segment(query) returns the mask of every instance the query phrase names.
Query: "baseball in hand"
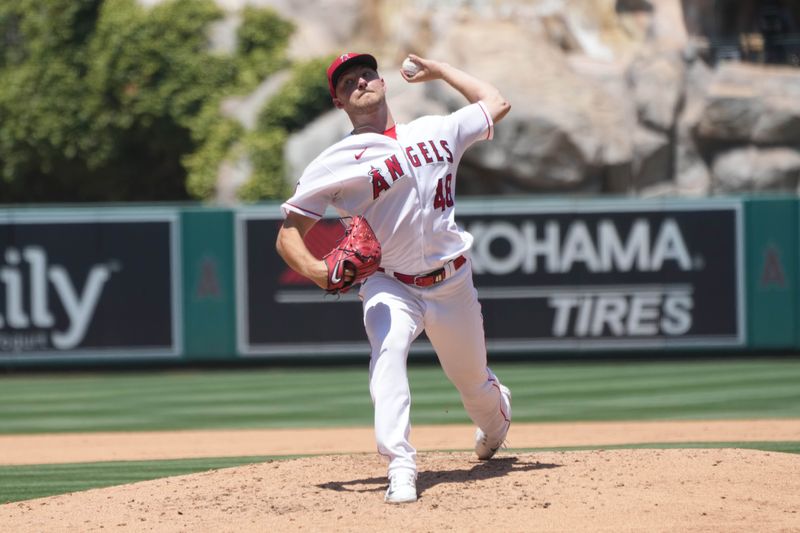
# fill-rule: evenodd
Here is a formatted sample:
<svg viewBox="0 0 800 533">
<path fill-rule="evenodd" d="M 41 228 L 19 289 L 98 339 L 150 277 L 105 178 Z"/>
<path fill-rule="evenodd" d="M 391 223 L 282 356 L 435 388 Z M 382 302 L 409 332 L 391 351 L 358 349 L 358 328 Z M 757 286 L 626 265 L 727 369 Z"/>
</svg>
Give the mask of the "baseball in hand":
<svg viewBox="0 0 800 533">
<path fill-rule="evenodd" d="M 411 77 L 415 75 L 420 69 L 419 65 L 418 65 L 409 58 L 408 57 L 403 60 L 402 66 L 402 70 L 407 76 Z"/>
</svg>

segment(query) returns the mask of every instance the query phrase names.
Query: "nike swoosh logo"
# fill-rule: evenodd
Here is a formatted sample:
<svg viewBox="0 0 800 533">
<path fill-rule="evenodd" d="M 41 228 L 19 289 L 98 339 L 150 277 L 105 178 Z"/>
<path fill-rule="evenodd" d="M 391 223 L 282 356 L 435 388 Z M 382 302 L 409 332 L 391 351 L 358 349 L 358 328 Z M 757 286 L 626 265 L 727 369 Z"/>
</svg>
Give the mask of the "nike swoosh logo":
<svg viewBox="0 0 800 533">
<path fill-rule="evenodd" d="M 337 284 L 341 281 L 342 277 L 341 278 L 340 268 L 341 262 L 337 262 L 332 273 L 331 274 L 331 281 L 333 284 Z"/>
<path fill-rule="evenodd" d="M 360 159 L 368 148 L 369 147 L 365 147 L 359 154 L 357 154 L 354 156 L 356 160 L 360 160 Z"/>
</svg>

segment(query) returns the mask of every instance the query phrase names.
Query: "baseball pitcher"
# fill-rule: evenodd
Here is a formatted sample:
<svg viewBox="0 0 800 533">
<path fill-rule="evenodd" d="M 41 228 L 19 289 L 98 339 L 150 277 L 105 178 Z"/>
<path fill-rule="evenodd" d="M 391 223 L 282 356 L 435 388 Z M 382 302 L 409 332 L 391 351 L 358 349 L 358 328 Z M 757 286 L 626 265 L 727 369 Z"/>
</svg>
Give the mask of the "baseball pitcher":
<svg viewBox="0 0 800 533">
<path fill-rule="evenodd" d="M 337 57 L 326 71 L 333 104 L 346 113 L 354 126 L 350 135 L 323 151 L 301 174 L 294 195 L 281 205 L 285 220 L 277 236 L 277 251 L 290 267 L 329 292 L 341 292 L 360 282 L 359 296 L 363 303 L 363 320 L 371 348 L 369 387 L 374 406 L 375 434 L 379 453 L 387 458 L 389 485 L 384 499 L 390 503 L 416 502 L 416 452 L 410 441 L 410 395 L 406 362 L 411 344 L 424 329 L 450 382 L 458 389 L 466 411 L 476 425 L 475 450 L 479 459 L 489 460 L 506 440 L 511 418 L 511 394 L 488 367 L 481 309 L 473 283 L 469 252 L 473 237 L 455 225 L 457 167 L 467 148 L 475 142 L 492 138 L 494 125 L 508 113 L 510 105 L 494 86 L 443 62 L 410 55 L 400 74 L 409 83 L 443 80 L 465 97 L 469 104 L 447 116 L 425 116 L 404 124 L 395 123 L 386 100 L 386 82 L 379 76 L 376 58 L 369 54 L 349 53 Z M 350 224 L 359 224 L 323 261 L 311 254 L 303 240 L 310 228 L 323 216 L 330 205 Z"/>
</svg>

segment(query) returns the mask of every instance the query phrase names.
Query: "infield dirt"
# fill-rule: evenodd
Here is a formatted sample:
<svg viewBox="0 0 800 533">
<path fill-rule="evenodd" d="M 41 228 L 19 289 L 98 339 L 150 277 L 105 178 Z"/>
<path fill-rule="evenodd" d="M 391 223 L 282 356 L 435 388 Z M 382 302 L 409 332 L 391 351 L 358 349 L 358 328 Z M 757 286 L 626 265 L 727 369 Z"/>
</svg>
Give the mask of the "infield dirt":
<svg viewBox="0 0 800 533">
<path fill-rule="evenodd" d="M 472 453 L 432 451 L 465 446 L 471 427 L 414 428 L 412 436 L 421 451 L 419 456 L 418 503 L 394 506 L 383 503 L 386 464 L 373 450 L 370 430 L 360 429 L 331 430 L 155 433 L 128 440 L 130 451 L 120 444 L 122 439 L 136 434 L 0 436 L 0 461 L 8 463 L 10 447 L 23 446 L 29 459 L 15 463 L 71 462 L 83 452 L 84 461 L 156 457 L 180 452 L 185 457 L 198 457 L 215 450 L 230 450 L 226 455 L 265 455 L 289 445 L 294 453 L 342 453 L 338 454 L 268 462 L 0 505 L 0 530 L 18 532 L 81 531 L 235 532 L 330 531 L 474 532 L 593 531 L 800 532 L 800 455 L 739 449 L 660 449 L 523 452 L 513 448 L 603 445 L 650 442 L 800 441 L 800 420 L 731 421 L 514 425 L 509 436 L 512 447 L 488 462 L 478 462 Z M 37 447 L 47 442 L 62 454 L 61 460 L 45 460 Z M 83 451 L 66 453 L 72 445 Z"/>
</svg>

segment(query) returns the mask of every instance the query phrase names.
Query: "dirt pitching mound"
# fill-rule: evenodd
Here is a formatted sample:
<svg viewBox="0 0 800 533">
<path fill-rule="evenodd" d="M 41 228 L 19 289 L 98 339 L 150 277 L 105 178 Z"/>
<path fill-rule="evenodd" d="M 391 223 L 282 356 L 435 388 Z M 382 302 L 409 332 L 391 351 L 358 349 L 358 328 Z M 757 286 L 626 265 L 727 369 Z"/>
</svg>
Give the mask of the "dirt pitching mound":
<svg viewBox="0 0 800 533">
<path fill-rule="evenodd" d="M 385 463 L 375 454 L 339 455 L 269 462 L 8 504 L 0 506 L 0 530 L 26 532 L 73 531 L 243 532 L 280 531 L 507 531 L 511 532 L 552 531 L 800 531 L 800 455 L 735 449 L 664 450 L 609 450 L 504 454 L 489 462 L 478 462 L 472 454 L 432 452 L 419 454 L 418 503 L 399 505 L 384 504 Z"/>
</svg>

